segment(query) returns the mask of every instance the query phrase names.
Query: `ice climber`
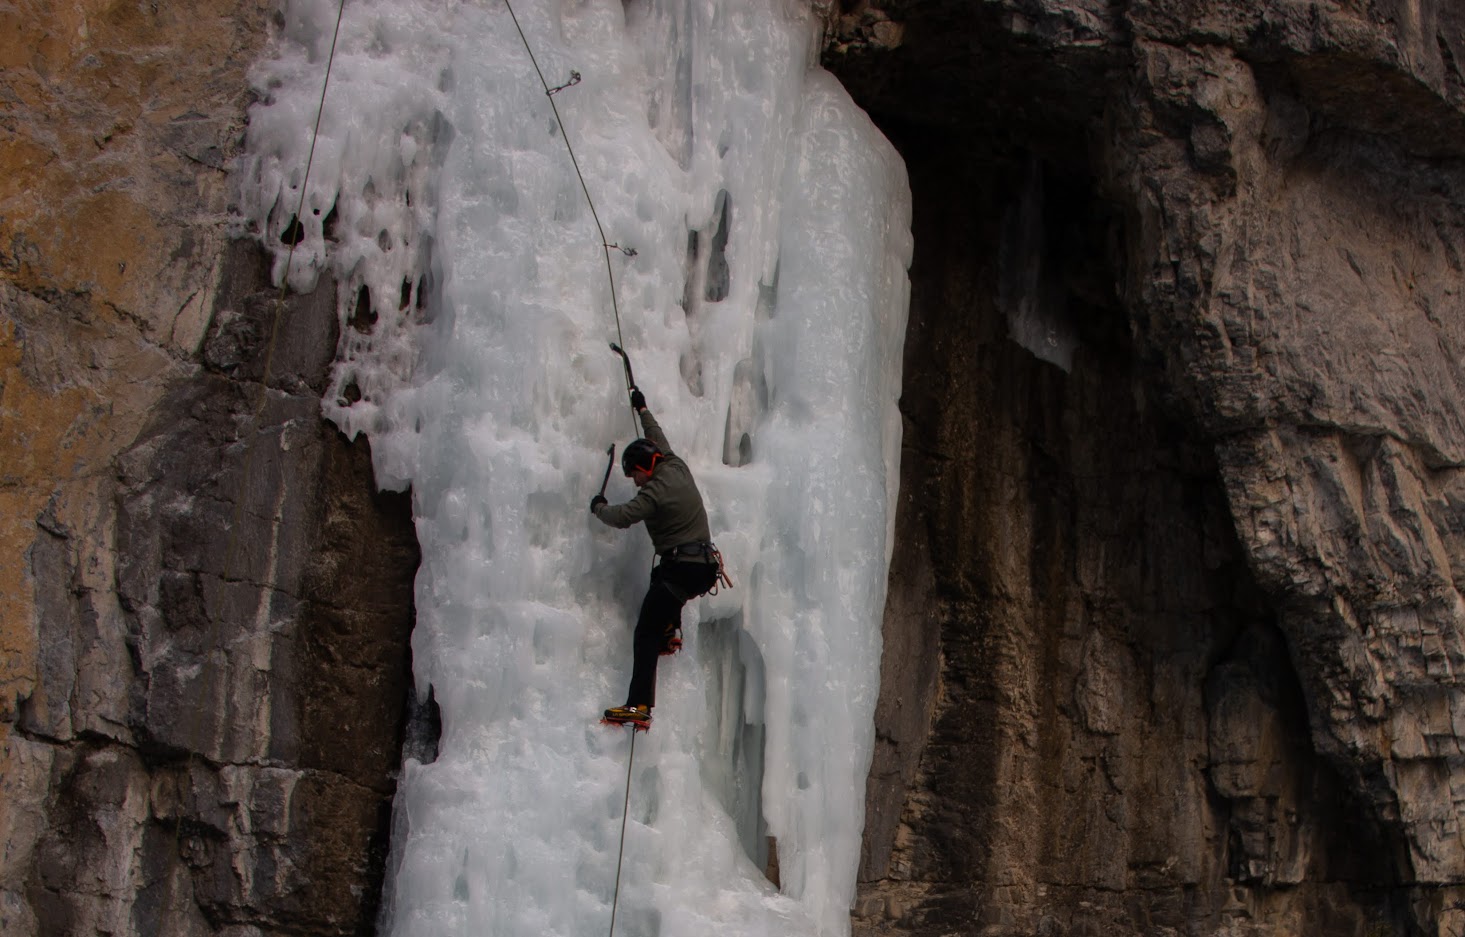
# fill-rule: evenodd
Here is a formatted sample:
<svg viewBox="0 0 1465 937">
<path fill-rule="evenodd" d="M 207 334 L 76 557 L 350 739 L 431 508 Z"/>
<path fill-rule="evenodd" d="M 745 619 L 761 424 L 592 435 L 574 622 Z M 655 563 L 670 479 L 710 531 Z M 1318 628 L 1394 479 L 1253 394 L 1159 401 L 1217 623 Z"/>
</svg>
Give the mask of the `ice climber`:
<svg viewBox="0 0 1465 937">
<path fill-rule="evenodd" d="M 674 453 L 639 389 L 630 387 L 630 403 L 638 415 L 645 435 L 629 444 L 622 453 L 622 470 L 638 489 L 632 500 L 612 506 L 598 493 L 590 503 L 590 511 L 605 524 L 622 529 L 644 521 L 657 556 L 635 628 L 633 642 L 633 668 L 625 704 L 605 710 L 604 721 L 646 729 L 650 727 L 658 656 L 675 653 L 681 647 L 680 626 L 681 610 L 686 602 L 711 590 L 718 581 L 721 559 L 710 539 L 709 524 L 700 494 L 688 465 Z"/>
</svg>

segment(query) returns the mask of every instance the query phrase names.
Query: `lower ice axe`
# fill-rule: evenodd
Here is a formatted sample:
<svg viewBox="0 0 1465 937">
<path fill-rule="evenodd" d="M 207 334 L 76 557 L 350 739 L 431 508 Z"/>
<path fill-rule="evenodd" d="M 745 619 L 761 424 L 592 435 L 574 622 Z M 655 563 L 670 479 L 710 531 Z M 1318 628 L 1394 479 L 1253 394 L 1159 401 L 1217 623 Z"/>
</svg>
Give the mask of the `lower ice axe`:
<svg viewBox="0 0 1465 937">
<path fill-rule="evenodd" d="M 603 497 L 614 462 L 615 458 L 615 444 L 613 443 L 607 448 L 608 462 L 599 491 L 599 495 Z"/>
</svg>

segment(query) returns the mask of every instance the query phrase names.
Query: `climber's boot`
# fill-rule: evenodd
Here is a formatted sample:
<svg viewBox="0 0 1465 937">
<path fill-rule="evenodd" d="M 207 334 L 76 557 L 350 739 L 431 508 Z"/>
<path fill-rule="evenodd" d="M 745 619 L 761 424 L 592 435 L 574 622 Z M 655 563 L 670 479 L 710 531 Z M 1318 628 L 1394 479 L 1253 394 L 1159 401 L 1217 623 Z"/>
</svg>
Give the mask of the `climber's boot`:
<svg viewBox="0 0 1465 937">
<path fill-rule="evenodd" d="M 648 731 L 652 718 L 649 707 L 643 705 L 637 706 L 626 705 L 613 707 L 604 711 L 602 723 L 609 725 L 628 725 L 639 731 Z"/>
</svg>

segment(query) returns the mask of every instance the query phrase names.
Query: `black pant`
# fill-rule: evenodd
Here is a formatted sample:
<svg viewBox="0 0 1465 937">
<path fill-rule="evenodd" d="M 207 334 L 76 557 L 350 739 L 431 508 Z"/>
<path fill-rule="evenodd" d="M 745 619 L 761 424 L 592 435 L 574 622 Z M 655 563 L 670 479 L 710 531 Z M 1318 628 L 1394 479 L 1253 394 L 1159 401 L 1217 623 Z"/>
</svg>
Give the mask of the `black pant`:
<svg viewBox="0 0 1465 937">
<path fill-rule="evenodd" d="M 633 666 L 626 706 L 654 706 L 656 671 L 661 650 L 669 634 L 680 625 L 681 610 L 687 601 L 708 591 L 717 580 L 717 566 L 711 563 L 678 561 L 664 559 L 652 569 L 650 585 L 643 601 L 634 633 Z"/>
</svg>

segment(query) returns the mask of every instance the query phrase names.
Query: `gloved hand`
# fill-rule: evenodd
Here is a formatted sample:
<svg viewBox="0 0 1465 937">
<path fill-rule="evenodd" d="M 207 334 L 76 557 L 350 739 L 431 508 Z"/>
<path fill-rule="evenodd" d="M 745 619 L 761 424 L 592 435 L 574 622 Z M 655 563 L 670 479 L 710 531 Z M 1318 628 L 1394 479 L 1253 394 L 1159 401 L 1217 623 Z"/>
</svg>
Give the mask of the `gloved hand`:
<svg viewBox="0 0 1465 937">
<path fill-rule="evenodd" d="M 608 502 L 606 498 L 602 495 L 598 494 L 592 498 L 590 504 L 590 512 L 595 515 L 601 507 L 605 506 Z"/>
<path fill-rule="evenodd" d="M 633 409 L 638 411 L 647 407 L 645 396 L 637 387 L 633 386 L 630 389 L 630 402 Z"/>
</svg>

